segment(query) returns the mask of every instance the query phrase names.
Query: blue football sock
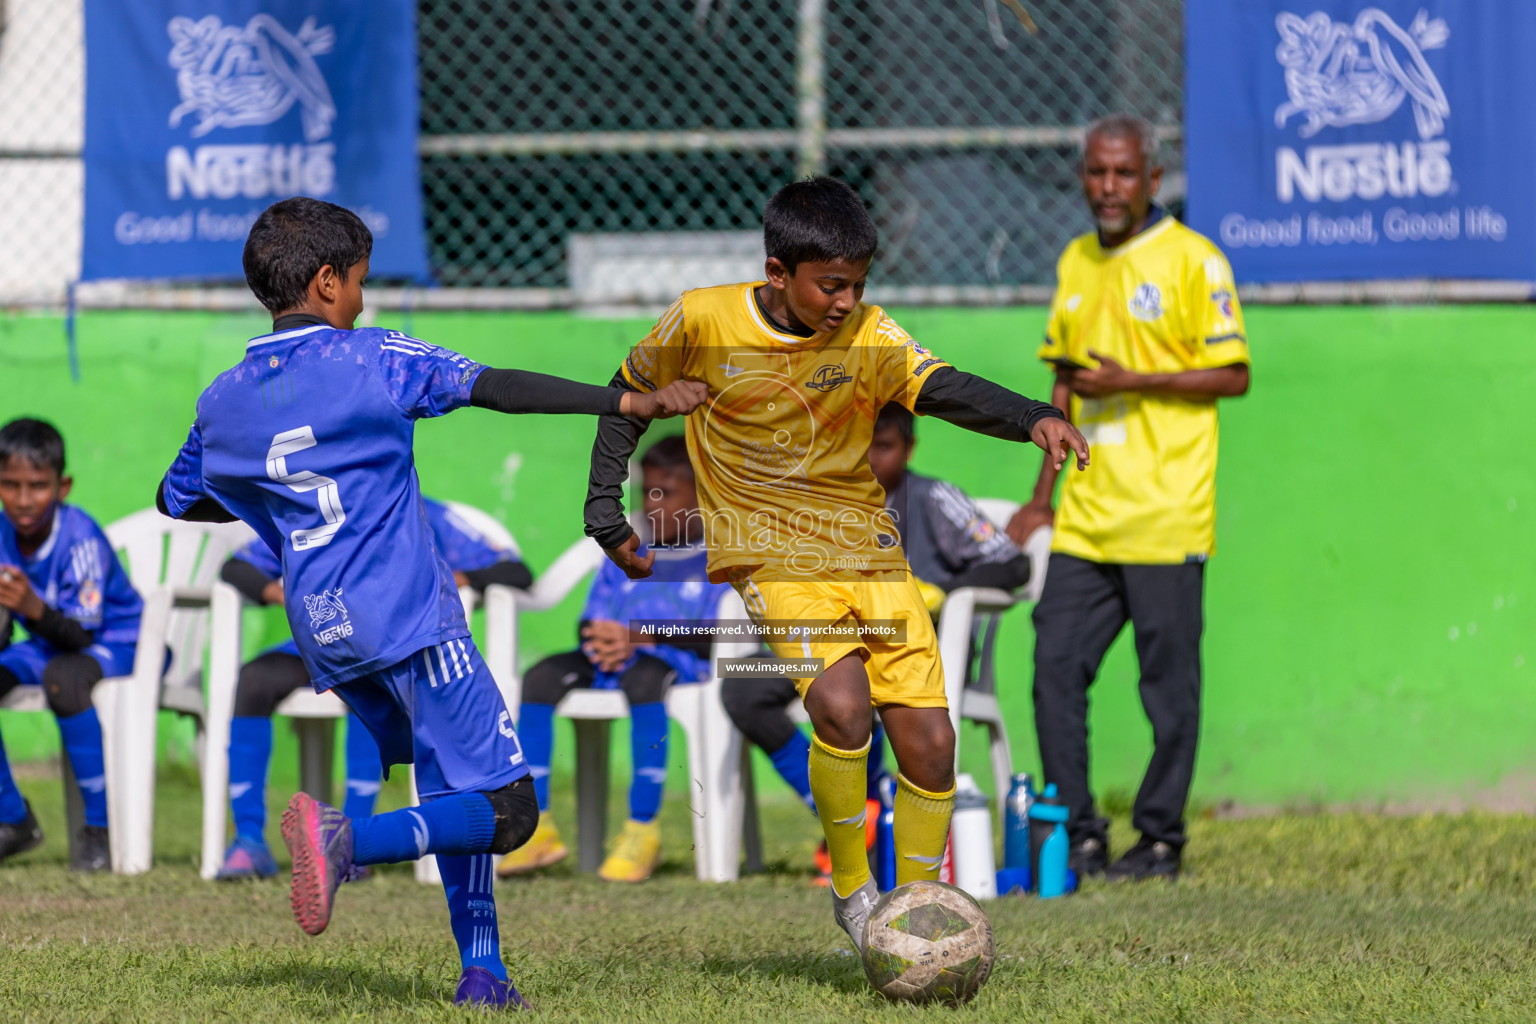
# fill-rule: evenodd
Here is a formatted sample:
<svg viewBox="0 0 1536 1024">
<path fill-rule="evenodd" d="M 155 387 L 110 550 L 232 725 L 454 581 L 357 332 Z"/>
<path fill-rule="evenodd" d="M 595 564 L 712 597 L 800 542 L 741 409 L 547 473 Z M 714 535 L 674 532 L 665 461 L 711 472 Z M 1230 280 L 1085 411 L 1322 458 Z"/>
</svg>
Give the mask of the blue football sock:
<svg viewBox="0 0 1536 1024">
<path fill-rule="evenodd" d="M 347 720 L 345 749 L 346 757 L 346 794 L 343 811 L 349 818 L 356 819 L 371 816 L 381 787 L 382 765 L 378 747 L 370 732 L 355 713 L 349 713 Z"/>
<path fill-rule="evenodd" d="M 419 806 L 353 820 L 354 846 L 354 863 L 361 865 L 412 860 L 429 853 L 444 855 L 484 853 L 489 850 L 495 831 L 495 812 L 490 800 L 482 793 L 461 793 L 436 798 Z"/>
<path fill-rule="evenodd" d="M 549 778 L 553 747 L 553 705 L 524 702 L 521 706 L 519 720 L 516 731 L 534 782 L 535 793 L 540 811 L 545 813 L 549 806 Z"/>
<path fill-rule="evenodd" d="M 231 720 L 229 751 L 229 794 L 237 836 L 265 845 L 264 829 L 266 820 L 265 789 L 273 742 L 273 727 L 271 719 L 263 716 L 238 716 Z"/>
<path fill-rule="evenodd" d="M 882 726 L 877 718 L 873 727 L 870 751 L 867 761 L 867 799 L 880 799 L 879 783 L 886 777 L 883 760 L 885 734 Z"/>
<path fill-rule="evenodd" d="M 659 811 L 664 791 L 668 742 L 668 722 L 664 702 L 631 705 L 631 752 L 634 773 L 629 793 L 630 819 L 640 822 L 649 822 L 655 819 Z"/>
<path fill-rule="evenodd" d="M 450 913 L 452 931 L 459 950 L 462 968 L 483 967 L 500 980 L 507 981 L 507 973 L 501 957 L 497 913 L 492 892 L 494 864 L 497 858 L 492 854 L 438 856 L 438 865 Z"/>
<path fill-rule="evenodd" d="M 0 742 L 0 823 L 17 824 L 25 821 L 27 810 L 23 797 L 14 781 L 4 749 L 3 742 Z"/>
<path fill-rule="evenodd" d="M 790 739 L 778 749 L 769 753 L 769 758 L 780 775 L 814 812 L 815 806 L 810 787 L 809 768 L 810 740 L 797 728 Z"/>
<path fill-rule="evenodd" d="M 78 714 L 57 719 L 63 746 L 68 757 L 83 799 L 85 821 L 88 826 L 106 827 L 108 823 L 104 759 L 101 728 L 96 710 L 92 707 Z"/>
</svg>

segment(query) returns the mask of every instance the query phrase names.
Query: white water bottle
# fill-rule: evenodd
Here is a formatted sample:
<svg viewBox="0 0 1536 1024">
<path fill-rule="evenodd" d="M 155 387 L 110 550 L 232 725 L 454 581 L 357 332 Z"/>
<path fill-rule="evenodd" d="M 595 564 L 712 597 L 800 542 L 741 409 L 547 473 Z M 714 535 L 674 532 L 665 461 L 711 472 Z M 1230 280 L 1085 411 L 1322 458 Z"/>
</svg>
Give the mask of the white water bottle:
<svg viewBox="0 0 1536 1024">
<path fill-rule="evenodd" d="M 951 826 L 954 872 L 954 884 L 978 900 L 996 898 L 996 870 L 991 817 L 988 798 L 979 789 L 973 777 L 962 773 L 956 780 L 956 796 Z"/>
</svg>

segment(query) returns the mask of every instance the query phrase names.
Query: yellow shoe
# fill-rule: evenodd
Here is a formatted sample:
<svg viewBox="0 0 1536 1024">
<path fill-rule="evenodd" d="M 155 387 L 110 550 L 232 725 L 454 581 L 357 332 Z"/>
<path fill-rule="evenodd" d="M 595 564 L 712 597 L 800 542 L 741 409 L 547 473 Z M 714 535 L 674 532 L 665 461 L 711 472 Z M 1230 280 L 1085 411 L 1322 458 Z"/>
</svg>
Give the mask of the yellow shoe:
<svg viewBox="0 0 1536 1024">
<path fill-rule="evenodd" d="M 612 844 L 610 853 L 598 870 L 599 877 L 609 881 L 638 882 L 648 879 L 661 860 L 659 822 L 654 820 L 648 823 L 629 820 Z"/>
<path fill-rule="evenodd" d="M 568 855 L 568 848 L 563 844 L 549 812 L 542 812 L 535 831 L 525 844 L 502 857 L 496 866 L 496 873 L 500 878 L 530 873 L 557 863 Z"/>
</svg>

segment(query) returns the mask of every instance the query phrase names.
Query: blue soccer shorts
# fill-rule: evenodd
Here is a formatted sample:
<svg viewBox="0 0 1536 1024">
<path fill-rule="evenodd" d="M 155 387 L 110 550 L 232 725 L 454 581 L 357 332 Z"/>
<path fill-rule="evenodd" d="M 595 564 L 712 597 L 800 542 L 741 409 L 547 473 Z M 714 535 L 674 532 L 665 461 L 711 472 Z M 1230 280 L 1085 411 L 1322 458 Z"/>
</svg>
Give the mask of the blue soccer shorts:
<svg viewBox="0 0 1536 1024">
<path fill-rule="evenodd" d="M 62 651 L 44 641 L 34 638 L 10 646 L 0 651 L 0 667 L 9 671 L 24 685 L 40 685 L 43 670 L 50 660 L 70 652 Z M 133 673 L 136 644 L 93 644 L 80 652 L 95 659 L 102 668 L 104 678 L 127 676 Z"/>
<path fill-rule="evenodd" d="M 531 773 L 512 724 L 513 717 L 472 639 L 465 637 L 424 649 L 385 669 L 330 687 L 358 716 L 376 740 L 384 766 L 415 763 L 418 794 L 423 800 L 456 793 L 487 792 L 501 788 Z"/>
</svg>

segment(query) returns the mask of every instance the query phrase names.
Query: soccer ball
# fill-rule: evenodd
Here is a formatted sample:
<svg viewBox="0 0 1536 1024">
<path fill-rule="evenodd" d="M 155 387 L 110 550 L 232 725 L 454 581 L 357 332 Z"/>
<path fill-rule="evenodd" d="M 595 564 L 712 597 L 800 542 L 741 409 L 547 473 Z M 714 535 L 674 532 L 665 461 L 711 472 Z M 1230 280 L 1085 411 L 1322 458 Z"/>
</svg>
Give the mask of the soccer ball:
<svg viewBox="0 0 1536 1024">
<path fill-rule="evenodd" d="M 956 1005 L 967 1002 L 982 988 L 990 973 L 996 952 L 991 924 L 978 902 L 958 887 L 938 882 L 920 881 L 902 885 L 880 897 L 873 907 L 865 930 L 866 948 L 863 963 L 869 982 L 887 998 L 921 1003 L 933 1001 Z"/>
</svg>

